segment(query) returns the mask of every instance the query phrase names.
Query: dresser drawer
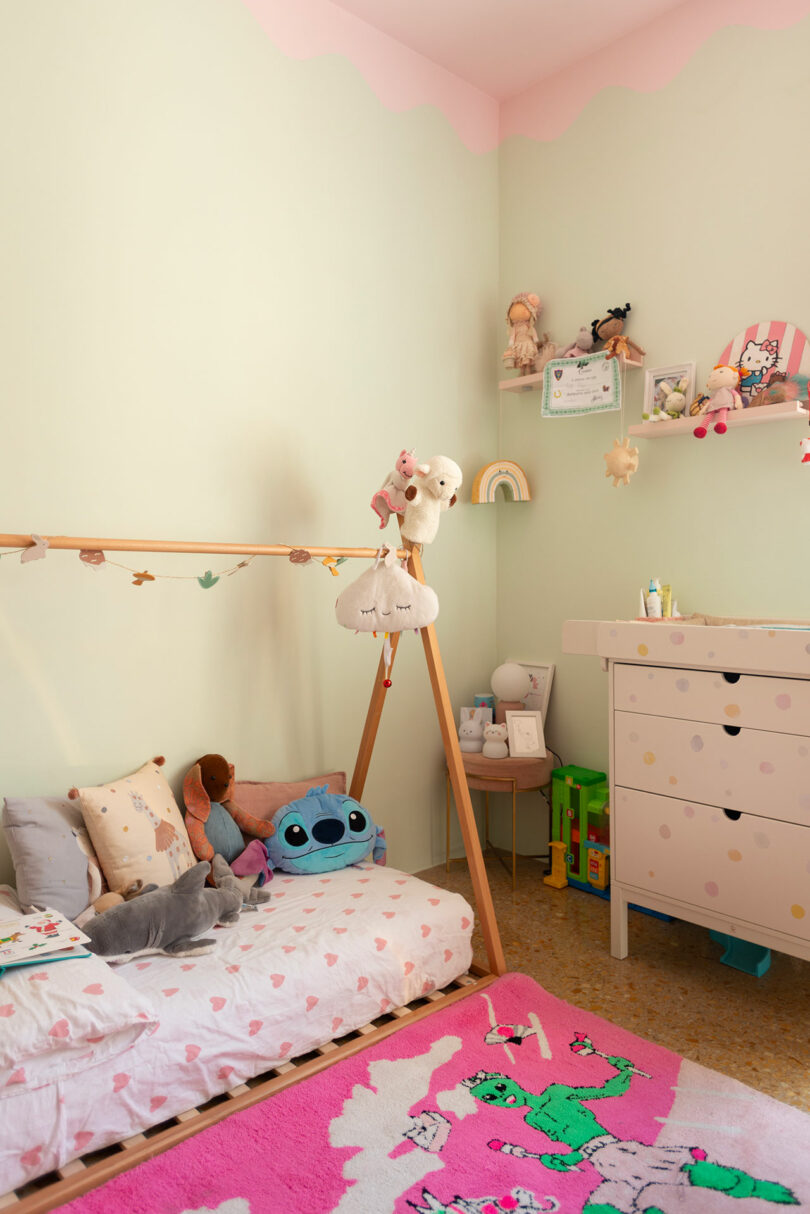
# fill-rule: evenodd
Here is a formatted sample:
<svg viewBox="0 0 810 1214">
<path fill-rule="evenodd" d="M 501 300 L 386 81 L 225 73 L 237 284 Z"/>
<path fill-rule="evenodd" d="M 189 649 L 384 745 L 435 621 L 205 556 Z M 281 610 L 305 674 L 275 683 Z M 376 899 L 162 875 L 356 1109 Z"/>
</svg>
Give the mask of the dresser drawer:
<svg viewBox="0 0 810 1214">
<path fill-rule="evenodd" d="M 613 690 L 615 709 L 689 720 L 733 725 L 810 736 L 810 680 L 725 672 L 623 664 L 615 664 Z"/>
<path fill-rule="evenodd" d="M 767 817 L 810 827 L 810 739 L 804 736 L 690 721 L 628 712 L 614 713 L 614 784 Z"/>
<path fill-rule="evenodd" d="M 720 808 L 616 787 L 611 816 L 614 843 L 612 854 L 615 879 L 640 889 L 753 924 L 810 940 L 810 829 L 744 814 L 731 821 Z"/>
</svg>

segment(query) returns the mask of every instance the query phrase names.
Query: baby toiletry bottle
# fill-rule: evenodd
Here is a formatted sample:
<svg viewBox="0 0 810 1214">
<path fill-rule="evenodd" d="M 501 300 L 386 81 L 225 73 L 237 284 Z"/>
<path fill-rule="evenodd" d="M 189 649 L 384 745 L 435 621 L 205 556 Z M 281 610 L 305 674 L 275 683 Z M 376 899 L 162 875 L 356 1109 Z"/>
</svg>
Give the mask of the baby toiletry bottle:
<svg viewBox="0 0 810 1214">
<path fill-rule="evenodd" d="M 649 590 L 646 601 L 647 615 L 650 618 L 662 618 L 662 606 L 660 593 L 657 589 L 655 580 L 651 578 L 649 586 Z"/>
</svg>

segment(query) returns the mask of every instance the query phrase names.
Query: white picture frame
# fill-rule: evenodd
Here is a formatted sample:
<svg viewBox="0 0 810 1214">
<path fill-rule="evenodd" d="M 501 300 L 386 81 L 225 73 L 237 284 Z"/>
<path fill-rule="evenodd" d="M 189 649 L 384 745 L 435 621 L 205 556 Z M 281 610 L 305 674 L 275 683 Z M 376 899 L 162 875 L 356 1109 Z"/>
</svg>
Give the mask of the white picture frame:
<svg viewBox="0 0 810 1214">
<path fill-rule="evenodd" d="M 520 661 L 515 663 L 526 670 L 530 678 L 530 690 L 523 698 L 524 707 L 528 710 L 541 712 L 544 726 L 546 722 L 549 702 L 555 669 L 555 664 L 549 664 L 529 663 Z"/>
<path fill-rule="evenodd" d="M 660 387 L 663 381 L 669 381 L 674 387 L 684 376 L 688 380 L 684 393 L 686 400 L 686 406 L 682 416 L 689 416 L 689 408 L 695 398 L 695 387 L 696 365 L 693 361 L 663 367 L 646 369 L 645 373 L 643 407 L 642 411 L 644 415 L 651 415 L 655 407 L 661 406 L 661 398 Z"/>
<path fill-rule="evenodd" d="M 546 756 L 546 750 L 544 738 L 542 713 L 538 710 L 528 710 L 514 711 L 506 710 L 506 719 L 510 758 L 542 758 Z"/>
</svg>

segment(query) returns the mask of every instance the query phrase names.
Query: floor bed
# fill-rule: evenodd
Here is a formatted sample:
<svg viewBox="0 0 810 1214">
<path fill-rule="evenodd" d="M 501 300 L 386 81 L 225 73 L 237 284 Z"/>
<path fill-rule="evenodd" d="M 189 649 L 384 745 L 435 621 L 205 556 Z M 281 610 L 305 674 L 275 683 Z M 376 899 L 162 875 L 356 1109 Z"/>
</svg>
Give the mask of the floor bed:
<svg viewBox="0 0 810 1214">
<path fill-rule="evenodd" d="M 182 1137 L 365 1044 L 372 1034 L 393 1031 L 407 1014 L 408 1004 L 423 1015 L 436 1001 L 436 991 L 462 994 L 476 979 L 466 976 L 470 965 L 473 911 L 463 898 L 394 869 L 365 864 L 322 876 L 275 876 L 270 903 L 253 913 L 244 912 L 236 928 L 216 930 L 216 950 L 190 959 L 152 956 L 113 968 L 151 1007 L 158 1026 L 120 1053 L 89 1068 L 30 1090 L 6 1089 L 0 1096 L 3 1131 L 0 1153 L 0 1190 L 18 1211 L 46 1210 L 155 1151 L 164 1149 Z M 55 1172 L 73 1184 L 69 1194 L 61 1187 L 36 1194 L 25 1187 Z M 100 1152 L 112 1146 L 114 1154 L 102 1161 L 103 1175 L 92 1170 Z M 222 1098 L 221 1103 L 200 1113 L 200 1106 Z"/>
</svg>

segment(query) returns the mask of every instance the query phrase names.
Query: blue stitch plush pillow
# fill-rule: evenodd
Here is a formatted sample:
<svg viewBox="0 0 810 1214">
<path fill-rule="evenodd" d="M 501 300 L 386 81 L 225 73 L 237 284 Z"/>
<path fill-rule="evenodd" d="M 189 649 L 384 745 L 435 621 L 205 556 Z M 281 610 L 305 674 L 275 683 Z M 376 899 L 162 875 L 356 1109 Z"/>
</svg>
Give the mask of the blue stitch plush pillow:
<svg viewBox="0 0 810 1214">
<path fill-rule="evenodd" d="M 308 790 L 306 795 L 279 808 L 271 818 L 276 832 L 264 842 L 271 868 L 298 874 L 322 873 L 346 867 L 361 861 L 372 851 L 374 863 L 386 864 L 386 846 L 384 831 L 375 825 L 369 812 L 351 797 L 327 792 L 326 785 Z"/>
</svg>

